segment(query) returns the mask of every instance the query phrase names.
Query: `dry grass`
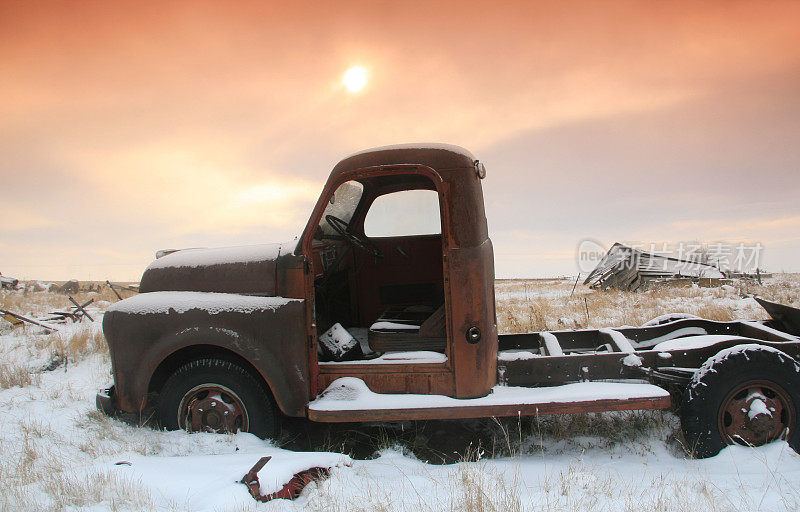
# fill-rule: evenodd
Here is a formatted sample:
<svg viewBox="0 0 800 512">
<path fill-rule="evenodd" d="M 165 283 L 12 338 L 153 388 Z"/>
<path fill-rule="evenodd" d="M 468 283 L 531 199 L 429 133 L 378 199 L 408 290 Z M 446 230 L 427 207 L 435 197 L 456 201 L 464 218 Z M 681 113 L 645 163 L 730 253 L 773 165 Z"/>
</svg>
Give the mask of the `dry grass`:
<svg viewBox="0 0 800 512">
<path fill-rule="evenodd" d="M 67 295 L 54 292 L 45 292 L 15 291 L 3 290 L 0 294 L 0 309 L 5 309 L 26 315 L 43 316 L 53 311 L 67 309 L 73 307 Z M 93 306 L 98 304 L 102 307 L 107 303 L 113 303 L 119 300 L 109 287 L 103 285 L 98 292 L 80 292 L 70 295 L 81 304 L 93 299 Z M 132 296 L 133 292 L 121 291 L 122 298 Z"/>
<path fill-rule="evenodd" d="M 524 505 L 520 493 L 520 484 L 517 478 L 513 477 L 509 478 L 503 474 L 477 461 L 476 463 L 469 463 L 461 464 L 458 471 L 450 478 L 450 501 L 444 509 L 453 511 L 476 512 L 518 512 L 531 509 Z"/>
<path fill-rule="evenodd" d="M 35 343 L 37 349 L 41 350 L 45 349 L 50 351 L 55 358 L 60 358 L 72 362 L 77 362 L 90 355 L 101 354 L 108 356 L 108 347 L 102 332 L 99 327 L 89 323 L 82 323 L 76 328 L 65 331 L 59 331 L 37 339 Z"/>
<path fill-rule="evenodd" d="M 517 332 L 610 327 L 625 325 L 637 326 L 666 312 L 683 312 L 714 320 L 728 321 L 740 318 L 765 319 L 767 314 L 752 301 L 745 308 L 738 299 L 755 295 L 786 304 L 800 306 L 800 274 L 786 274 L 777 276 L 760 285 L 754 281 L 742 280 L 731 286 L 717 288 L 689 287 L 659 287 L 644 292 L 606 291 L 590 290 L 579 283 L 573 292 L 574 281 L 564 280 L 539 281 L 507 280 L 497 281 L 497 307 L 498 327 L 501 332 Z"/>
<path fill-rule="evenodd" d="M 61 511 L 97 507 L 102 510 L 186 510 L 178 504 L 155 499 L 139 483 L 113 470 L 94 468 L 85 462 L 84 456 L 79 463 L 75 450 L 89 454 L 93 459 L 103 455 L 112 455 L 124 450 L 125 443 L 109 442 L 108 434 L 119 430 L 119 425 L 112 424 L 114 420 L 104 417 L 86 420 L 84 427 L 96 422 L 97 428 L 91 431 L 91 435 L 81 436 L 57 431 L 44 422 L 28 419 L 19 421 L 12 431 L 18 436 L 17 441 L 0 443 L 0 500 L 0 512 L 22 510 Z M 84 451 L 84 444 L 93 447 L 94 451 Z M 76 443 L 76 438 L 86 438 L 86 443 Z M 127 427 L 128 433 L 133 438 L 132 427 Z"/>
<path fill-rule="evenodd" d="M 27 366 L 19 363 L 9 362 L 0 362 L 0 389 L 6 389 L 14 387 L 25 387 L 33 385 L 38 385 L 40 381 L 40 375 L 31 371 Z"/>
</svg>

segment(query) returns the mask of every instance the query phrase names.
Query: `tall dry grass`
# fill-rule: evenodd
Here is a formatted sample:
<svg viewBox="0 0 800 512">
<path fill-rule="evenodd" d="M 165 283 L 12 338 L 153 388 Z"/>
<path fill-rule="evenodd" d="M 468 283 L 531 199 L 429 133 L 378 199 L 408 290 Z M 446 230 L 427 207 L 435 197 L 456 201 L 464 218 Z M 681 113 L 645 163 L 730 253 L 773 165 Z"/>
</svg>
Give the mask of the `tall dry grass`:
<svg viewBox="0 0 800 512">
<path fill-rule="evenodd" d="M 743 318 L 752 319 L 765 319 L 769 316 L 752 300 L 743 308 L 741 298 L 756 295 L 778 302 L 800 307 L 800 274 L 783 274 L 768 280 L 762 285 L 750 280 L 738 280 L 733 286 L 706 288 L 696 286 L 678 287 L 656 287 L 643 292 L 630 292 L 611 289 L 605 291 L 593 290 L 569 280 L 538 281 L 504 280 L 497 282 L 497 316 L 500 333 L 610 327 L 625 325 L 637 326 L 659 315 L 670 312 L 688 313 L 714 320 L 727 321 Z"/>
<path fill-rule="evenodd" d="M 170 504 L 157 502 L 140 484 L 111 470 L 98 470 L 74 463 L 66 454 L 52 451 L 54 446 L 70 447 L 70 439 L 41 422 L 26 419 L 18 422 L 15 430 L 20 436 L 19 442 L 0 442 L 0 487 L 0 511 L 34 510 L 39 511 L 62 511 L 99 507 L 104 510 L 170 510 Z"/>
<path fill-rule="evenodd" d="M 27 365 L 16 362 L 2 361 L 0 364 L 0 389 L 6 389 L 14 387 L 25 387 L 33 385 L 38 385 L 40 381 L 40 375 L 32 371 Z"/>
<path fill-rule="evenodd" d="M 3 290 L 0 294 L 0 309 L 4 309 L 27 315 L 44 316 L 53 311 L 66 310 L 73 307 L 67 295 L 55 292 L 37 291 Z M 83 291 L 70 295 L 81 305 L 93 299 L 92 306 L 98 306 L 103 309 L 109 304 L 119 300 L 111 289 L 103 284 L 98 291 Z M 120 291 L 120 295 L 124 298 L 132 296 L 134 292 Z"/>
<path fill-rule="evenodd" d="M 72 362 L 78 362 L 89 355 L 98 354 L 108 356 L 108 347 L 99 325 L 84 322 L 69 329 L 59 331 L 37 338 L 34 343 L 37 349 L 49 351 L 55 357 L 60 357 Z"/>
</svg>

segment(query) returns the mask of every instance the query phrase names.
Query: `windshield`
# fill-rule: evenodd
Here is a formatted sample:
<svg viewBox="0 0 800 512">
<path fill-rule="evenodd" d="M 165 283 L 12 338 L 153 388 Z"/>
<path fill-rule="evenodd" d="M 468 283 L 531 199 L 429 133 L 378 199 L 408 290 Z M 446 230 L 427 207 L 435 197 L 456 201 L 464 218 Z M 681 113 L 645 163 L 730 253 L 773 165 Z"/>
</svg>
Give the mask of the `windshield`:
<svg viewBox="0 0 800 512">
<path fill-rule="evenodd" d="M 339 186 L 331 197 L 322 216 L 316 236 L 325 235 L 332 235 L 336 234 L 329 224 L 326 220 L 326 216 L 331 215 L 349 224 L 363 193 L 363 185 L 356 181 L 348 181 Z"/>
</svg>

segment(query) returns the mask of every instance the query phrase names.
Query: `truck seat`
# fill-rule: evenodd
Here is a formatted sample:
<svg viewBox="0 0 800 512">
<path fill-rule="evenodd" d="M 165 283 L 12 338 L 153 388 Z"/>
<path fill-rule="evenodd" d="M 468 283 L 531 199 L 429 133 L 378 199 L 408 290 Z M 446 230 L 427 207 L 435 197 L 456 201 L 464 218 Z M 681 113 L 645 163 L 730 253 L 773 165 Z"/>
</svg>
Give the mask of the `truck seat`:
<svg viewBox="0 0 800 512">
<path fill-rule="evenodd" d="M 378 352 L 403 351 L 428 351 L 445 352 L 446 334 L 445 311 L 444 304 L 437 308 L 433 306 L 416 305 L 414 306 L 393 306 L 387 309 L 370 327 L 368 331 L 368 343 L 371 350 Z"/>
</svg>

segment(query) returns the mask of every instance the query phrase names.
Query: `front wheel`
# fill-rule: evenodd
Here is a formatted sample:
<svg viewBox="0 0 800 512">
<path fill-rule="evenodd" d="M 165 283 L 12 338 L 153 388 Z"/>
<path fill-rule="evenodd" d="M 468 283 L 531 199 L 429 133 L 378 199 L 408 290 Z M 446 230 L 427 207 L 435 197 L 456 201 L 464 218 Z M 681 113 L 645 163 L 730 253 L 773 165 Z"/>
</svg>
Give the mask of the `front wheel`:
<svg viewBox="0 0 800 512">
<path fill-rule="evenodd" d="M 278 434 L 278 414 L 265 387 L 254 378 L 252 374 L 233 362 L 212 358 L 188 362 L 180 367 L 165 383 L 159 398 L 158 410 L 162 427 L 172 430 L 182 429 L 192 432 L 215 432 L 222 433 L 249 432 L 263 438 L 274 437 Z"/>
<path fill-rule="evenodd" d="M 707 360 L 696 373 L 690 383 L 681 412 L 682 429 L 690 452 L 701 458 L 714 456 L 727 445 L 736 444 L 748 446 L 759 446 L 784 437 L 795 451 L 800 452 L 800 437 L 798 415 L 800 403 L 800 367 L 794 359 L 782 352 L 766 346 L 754 345 L 740 345 L 723 351 Z"/>
</svg>

